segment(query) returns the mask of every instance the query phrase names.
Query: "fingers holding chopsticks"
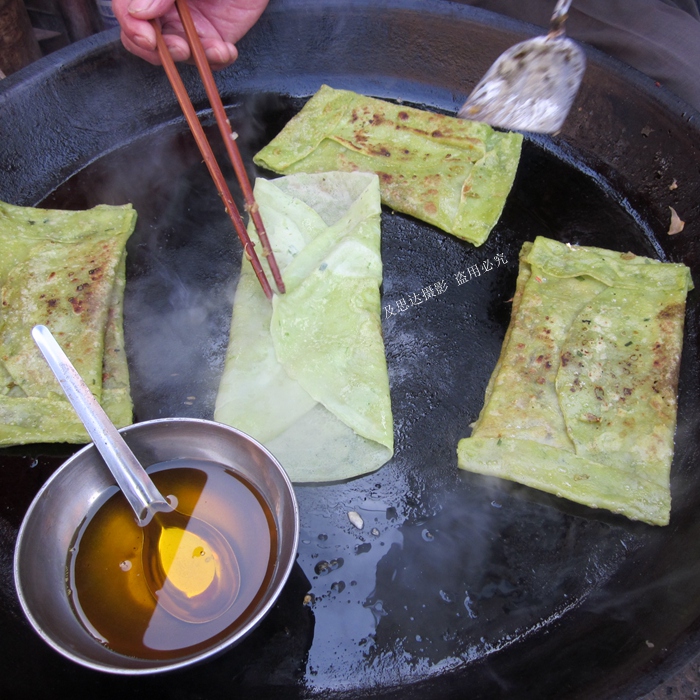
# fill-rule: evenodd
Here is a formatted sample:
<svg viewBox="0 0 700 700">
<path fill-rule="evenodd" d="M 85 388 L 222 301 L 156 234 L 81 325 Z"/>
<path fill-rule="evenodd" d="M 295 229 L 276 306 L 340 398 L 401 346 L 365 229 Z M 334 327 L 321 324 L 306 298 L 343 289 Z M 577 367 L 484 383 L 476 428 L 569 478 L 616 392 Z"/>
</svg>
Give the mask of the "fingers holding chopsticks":
<svg viewBox="0 0 700 700">
<path fill-rule="evenodd" d="M 285 286 L 254 198 L 252 188 L 212 73 L 211 68 L 223 67 L 237 58 L 237 50 L 232 42 L 224 42 L 224 53 L 220 49 L 221 33 L 210 31 L 214 26 L 208 18 L 215 17 L 220 28 L 228 26 L 226 35 L 238 39 L 252 26 L 264 9 L 268 0 L 113 0 L 113 9 L 122 26 L 122 40 L 126 48 L 151 63 L 162 65 L 201 153 L 248 258 L 267 298 L 272 299 L 272 289 L 215 156 L 202 127 L 174 61 L 190 59 L 196 64 L 208 96 L 227 151 L 243 193 L 247 208 L 261 243 L 262 254 L 267 261 L 279 293 L 285 293 Z M 153 53 L 150 47 L 153 40 Z"/>
<path fill-rule="evenodd" d="M 159 18 L 164 40 L 174 61 L 191 61 L 192 57 L 182 24 L 173 0 L 113 0 L 113 11 L 120 23 L 122 42 L 127 50 L 155 65 L 162 64 L 156 46 L 155 33 L 149 20 Z M 238 55 L 235 44 L 255 23 L 267 5 L 268 0 L 190 0 L 189 4 L 196 28 L 208 61 L 214 70 L 223 68 L 235 61 Z"/>
</svg>

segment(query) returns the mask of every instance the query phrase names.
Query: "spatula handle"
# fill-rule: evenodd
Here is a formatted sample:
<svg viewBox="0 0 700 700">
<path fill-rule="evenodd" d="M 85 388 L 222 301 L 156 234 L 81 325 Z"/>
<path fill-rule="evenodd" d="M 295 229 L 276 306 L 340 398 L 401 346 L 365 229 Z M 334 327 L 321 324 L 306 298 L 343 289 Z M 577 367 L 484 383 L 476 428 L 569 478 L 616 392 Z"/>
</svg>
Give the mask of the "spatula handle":
<svg viewBox="0 0 700 700">
<path fill-rule="evenodd" d="M 568 12 L 572 3 L 572 0 L 558 0 L 553 12 L 550 22 L 549 35 L 551 37 L 559 36 L 564 34 L 564 30 L 563 26 L 568 14 Z"/>
</svg>

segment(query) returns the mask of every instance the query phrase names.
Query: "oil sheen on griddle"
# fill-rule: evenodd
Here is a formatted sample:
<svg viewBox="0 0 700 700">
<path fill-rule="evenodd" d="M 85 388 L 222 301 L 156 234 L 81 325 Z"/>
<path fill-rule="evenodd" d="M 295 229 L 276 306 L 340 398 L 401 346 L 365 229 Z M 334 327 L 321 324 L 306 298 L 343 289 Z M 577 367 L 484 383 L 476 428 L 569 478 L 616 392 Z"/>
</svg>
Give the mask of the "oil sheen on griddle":
<svg viewBox="0 0 700 700">
<path fill-rule="evenodd" d="M 146 585 L 142 555 L 145 531 L 137 525 L 133 513 L 121 493 L 112 491 L 94 507 L 76 536 L 68 558 L 68 590 L 74 610 L 90 633 L 115 652 L 144 659 L 169 659 L 193 653 L 219 639 L 223 639 L 243 616 L 253 611 L 272 575 L 277 545 L 277 534 L 269 507 L 254 487 L 234 472 L 205 460 L 177 460 L 160 464 L 148 470 L 160 492 L 177 498 L 179 512 L 212 526 L 226 539 L 235 558 L 233 562 L 223 560 L 193 527 L 183 532 L 180 528 L 154 529 L 160 536 L 152 545 L 153 556 L 160 556 L 167 571 L 168 584 L 176 587 L 185 601 L 185 614 L 177 617 L 168 612 Z M 232 603 L 224 613 L 207 621 L 207 605 L 218 605 L 212 592 L 216 587 L 239 588 Z M 185 621 L 190 600 L 194 622 Z"/>
</svg>

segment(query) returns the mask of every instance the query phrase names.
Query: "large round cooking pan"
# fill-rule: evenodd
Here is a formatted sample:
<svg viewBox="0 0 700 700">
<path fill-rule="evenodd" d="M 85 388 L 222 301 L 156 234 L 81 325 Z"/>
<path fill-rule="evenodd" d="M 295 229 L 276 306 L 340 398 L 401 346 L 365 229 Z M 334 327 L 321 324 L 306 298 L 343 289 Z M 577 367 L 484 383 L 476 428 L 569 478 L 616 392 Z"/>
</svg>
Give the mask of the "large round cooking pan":
<svg viewBox="0 0 700 700">
<path fill-rule="evenodd" d="M 297 488 L 303 529 L 297 567 L 279 603 L 252 637 L 216 660 L 189 671 L 148 679 L 107 676 L 79 668 L 45 647 L 20 614 L 11 578 L 11 555 L 18 526 L 35 492 L 74 447 L 42 444 L 0 450 L 0 695 L 9 698 L 387 698 L 632 699 L 656 686 L 700 650 L 700 478 L 698 290 L 689 295 L 679 399 L 679 421 L 672 475 L 673 508 L 670 525 L 660 529 L 582 507 L 521 487 L 457 471 L 455 447 L 476 417 L 508 323 L 520 245 L 539 234 L 688 264 L 700 284 L 700 116 L 650 80 L 591 51 L 584 84 L 561 135 L 526 139 L 517 180 L 502 217 L 487 244 L 478 249 L 395 212 L 383 212 L 384 305 L 444 279 L 449 289 L 421 307 L 383 319 L 396 429 L 396 457 L 378 472 L 347 483 Z M 126 54 L 113 31 L 88 39 L 31 66 L 0 84 L 0 198 L 15 204 L 74 208 L 132 201 L 140 216 L 129 247 L 125 326 L 137 420 L 173 415 L 210 417 L 224 352 L 241 251 L 161 70 Z M 440 0 L 277 0 L 240 45 L 240 60 L 216 77 L 247 163 L 323 83 L 453 114 L 499 52 L 537 30 L 462 5 Z M 466 285 L 455 285 L 454 273 L 499 254 L 510 262 Z M 206 124 L 213 122 L 194 71 L 186 68 L 184 78 Z M 668 236 L 671 206 L 685 222 L 684 232 Z M 366 524 L 360 531 L 347 518 L 354 509 Z"/>
</svg>

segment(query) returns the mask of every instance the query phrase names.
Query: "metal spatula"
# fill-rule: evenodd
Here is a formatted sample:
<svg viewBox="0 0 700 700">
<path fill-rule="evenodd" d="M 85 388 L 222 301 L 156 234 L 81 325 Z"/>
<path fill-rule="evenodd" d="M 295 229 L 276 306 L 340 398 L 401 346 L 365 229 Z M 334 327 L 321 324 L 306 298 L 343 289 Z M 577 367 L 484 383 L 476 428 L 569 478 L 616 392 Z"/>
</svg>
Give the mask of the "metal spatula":
<svg viewBox="0 0 700 700">
<path fill-rule="evenodd" d="M 563 26 L 572 0 L 558 0 L 551 19 L 549 33 L 517 44 L 502 54 L 477 85 L 458 113 L 460 118 L 486 122 L 491 125 L 508 129 L 552 134 L 561 128 L 579 88 L 585 68 L 585 58 L 582 50 L 571 40 L 565 36 Z"/>
</svg>

